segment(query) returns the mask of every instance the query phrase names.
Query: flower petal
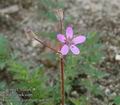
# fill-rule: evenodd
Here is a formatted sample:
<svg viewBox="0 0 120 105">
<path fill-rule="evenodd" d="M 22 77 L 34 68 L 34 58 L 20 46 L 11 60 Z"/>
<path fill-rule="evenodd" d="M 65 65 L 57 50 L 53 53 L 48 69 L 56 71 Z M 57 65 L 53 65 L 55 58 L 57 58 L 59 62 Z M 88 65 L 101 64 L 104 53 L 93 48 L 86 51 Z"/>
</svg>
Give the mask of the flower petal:
<svg viewBox="0 0 120 105">
<path fill-rule="evenodd" d="M 62 54 L 63 55 L 67 55 L 68 51 L 69 51 L 69 47 L 65 44 L 66 45 L 63 45 L 60 51 Z"/>
<path fill-rule="evenodd" d="M 73 39 L 73 30 L 71 26 L 69 26 L 68 28 L 67 26 L 66 33 L 66 37 L 71 39 L 72 37 Z"/>
<path fill-rule="evenodd" d="M 60 34 L 59 35 L 58 33 L 57 38 L 60 42 L 64 43 L 66 39 L 64 35 Z"/>
<path fill-rule="evenodd" d="M 70 49 L 74 55 L 75 53 L 77 56 L 80 52 L 79 47 L 78 49 L 75 45 L 71 45 L 70 48 Z"/>
<path fill-rule="evenodd" d="M 85 36 L 81 35 L 75 38 L 74 37 L 72 41 L 75 45 L 78 44 L 85 42 L 86 38 Z"/>
</svg>

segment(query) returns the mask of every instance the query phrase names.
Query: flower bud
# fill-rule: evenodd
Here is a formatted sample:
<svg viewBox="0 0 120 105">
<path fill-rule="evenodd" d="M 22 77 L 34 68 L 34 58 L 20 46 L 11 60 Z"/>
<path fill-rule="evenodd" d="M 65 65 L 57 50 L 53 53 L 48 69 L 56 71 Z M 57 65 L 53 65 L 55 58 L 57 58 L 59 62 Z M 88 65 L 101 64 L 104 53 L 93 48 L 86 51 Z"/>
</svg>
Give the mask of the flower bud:
<svg viewBox="0 0 120 105">
<path fill-rule="evenodd" d="M 58 20 L 63 20 L 64 16 L 63 11 L 63 9 L 55 9 L 54 11 L 56 16 Z"/>
</svg>

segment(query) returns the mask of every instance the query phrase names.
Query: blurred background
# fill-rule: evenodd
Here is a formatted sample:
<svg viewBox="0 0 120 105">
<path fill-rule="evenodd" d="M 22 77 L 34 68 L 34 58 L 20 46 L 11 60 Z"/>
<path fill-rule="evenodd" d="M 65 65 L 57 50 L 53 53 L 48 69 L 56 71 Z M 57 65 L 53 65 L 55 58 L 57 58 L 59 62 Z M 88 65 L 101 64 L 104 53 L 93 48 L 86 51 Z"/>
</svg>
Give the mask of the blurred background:
<svg viewBox="0 0 120 105">
<path fill-rule="evenodd" d="M 40 104 L 39 102 L 29 103 L 24 104 L 27 105 L 59 105 L 59 98 L 55 99 L 59 92 L 59 90 L 55 90 L 58 92 L 53 96 L 49 94 L 55 89 L 57 89 L 56 84 L 57 79 L 56 79 L 59 74 L 59 61 L 57 55 L 56 55 L 44 46 L 33 40 L 31 41 L 26 38 L 24 31 L 25 27 L 30 27 L 41 39 L 55 47 L 56 43 L 56 35 L 58 32 L 56 27 L 58 23 L 54 10 L 61 8 L 64 10 L 64 28 L 71 23 L 74 28 L 75 34 L 83 34 L 87 36 L 88 40 L 85 45 L 81 46 L 81 52 L 80 56 L 83 56 L 77 58 L 73 56 L 74 60 L 69 56 L 67 60 L 73 62 L 66 62 L 66 69 L 72 73 L 67 75 L 69 83 L 66 87 L 66 102 L 69 105 L 120 105 L 120 0 L 0 0 L 0 95 L 0 99 L 6 99 L 0 101 L 0 105 L 22 105 L 19 101 L 19 97 L 16 99 L 13 98 L 19 94 L 27 92 L 31 94 L 31 91 L 28 91 L 30 87 L 35 87 L 40 88 L 33 94 L 34 98 L 41 99 L 48 97 L 53 97 L 54 101 L 50 101 L 51 103 Z M 17 95 L 15 90 L 14 95 L 7 96 L 1 95 L 5 89 L 18 89 L 23 87 L 28 90 L 25 91 L 21 90 L 17 90 Z M 39 86 L 43 86 L 38 78 L 44 74 L 46 78 L 41 80 L 46 80 L 43 84 L 49 86 L 53 89 L 51 89 L 46 93 L 42 91 L 47 87 L 42 88 Z M 87 88 L 91 82 L 91 80 L 93 84 L 97 83 L 97 85 L 92 87 L 92 89 Z M 74 66 L 80 70 L 74 72 L 73 74 Z M 99 93 L 99 89 L 95 87 L 100 87 L 103 93 L 101 94 Z M 39 89 L 41 89 L 39 93 L 44 94 L 43 96 L 37 94 Z M 23 95 L 22 100 L 27 99 Z M 67 67 L 67 65 L 72 65 L 72 67 Z M 97 70 L 102 72 L 97 74 Z M 32 81 L 29 85 L 28 81 Z M 80 82 L 81 79 L 85 80 Z M 83 84 L 87 82 L 89 84 Z M 6 100 L 10 100 L 7 103 Z M 83 72 L 84 69 L 87 70 Z M 91 68 L 92 65 L 94 68 Z M 85 82 L 86 80 L 90 81 Z M 94 71 L 93 69 L 97 69 Z M 77 81 L 76 83 L 73 81 Z M 96 90 L 95 92 L 92 90 Z M 12 100 L 16 100 L 16 102 Z M 77 66 L 76 62 L 77 60 Z"/>
</svg>

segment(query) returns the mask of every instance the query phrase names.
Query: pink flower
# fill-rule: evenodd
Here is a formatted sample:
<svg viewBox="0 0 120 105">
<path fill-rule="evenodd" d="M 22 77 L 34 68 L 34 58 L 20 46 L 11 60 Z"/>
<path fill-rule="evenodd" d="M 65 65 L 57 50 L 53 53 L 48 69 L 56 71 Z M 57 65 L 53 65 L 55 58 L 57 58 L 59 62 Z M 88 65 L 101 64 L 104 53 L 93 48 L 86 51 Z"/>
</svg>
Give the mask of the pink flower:
<svg viewBox="0 0 120 105">
<path fill-rule="evenodd" d="M 62 55 L 67 55 L 69 51 L 70 50 L 71 50 L 73 54 L 78 55 L 80 52 L 79 48 L 75 46 L 78 44 L 82 44 L 81 43 L 85 42 L 86 38 L 85 36 L 81 35 L 80 35 L 76 37 L 74 37 L 73 32 L 73 30 L 71 26 L 68 26 L 66 30 L 66 36 L 62 35 L 64 34 L 59 34 L 57 35 L 57 39 L 63 44 L 62 49 L 61 47 L 60 51 Z"/>
</svg>

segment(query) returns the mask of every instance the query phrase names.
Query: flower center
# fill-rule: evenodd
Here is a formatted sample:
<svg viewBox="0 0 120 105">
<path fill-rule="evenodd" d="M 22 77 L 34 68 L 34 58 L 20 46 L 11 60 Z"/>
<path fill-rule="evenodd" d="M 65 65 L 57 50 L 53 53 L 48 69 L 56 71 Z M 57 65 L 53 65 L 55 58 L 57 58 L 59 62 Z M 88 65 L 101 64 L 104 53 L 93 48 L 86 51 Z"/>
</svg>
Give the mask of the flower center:
<svg viewBox="0 0 120 105">
<path fill-rule="evenodd" d="M 66 44 L 69 46 L 75 43 L 72 42 L 72 38 L 66 38 L 65 43 Z"/>
</svg>

